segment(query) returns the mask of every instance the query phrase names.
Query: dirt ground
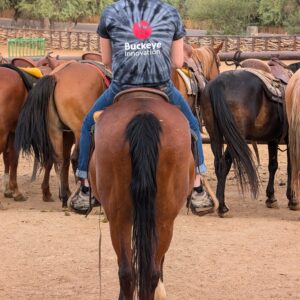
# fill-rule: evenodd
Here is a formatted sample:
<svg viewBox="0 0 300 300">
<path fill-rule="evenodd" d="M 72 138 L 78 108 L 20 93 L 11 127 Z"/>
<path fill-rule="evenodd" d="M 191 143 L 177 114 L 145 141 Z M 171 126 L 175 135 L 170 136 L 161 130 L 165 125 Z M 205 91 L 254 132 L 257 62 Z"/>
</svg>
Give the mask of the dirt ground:
<svg viewBox="0 0 300 300">
<path fill-rule="evenodd" d="M 231 210 L 227 218 L 221 219 L 215 214 L 199 217 L 187 213 L 184 207 L 177 219 L 171 246 L 166 256 L 164 272 L 165 285 L 168 298 L 174 300 L 189 299 L 227 300 L 254 299 L 300 299 L 300 238 L 300 213 L 287 210 L 287 200 L 285 196 L 286 183 L 286 153 L 279 153 L 279 169 L 277 173 L 275 187 L 280 209 L 269 209 L 265 207 L 265 191 L 267 179 L 267 147 L 259 146 L 262 164 L 259 169 L 261 184 L 261 195 L 255 200 L 247 194 L 242 196 L 231 172 L 226 187 L 226 198 Z M 28 198 L 27 202 L 19 203 L 6 199 L 0 193 L 0 199 L 5 209 L 0 212 L 0 299 L 48 300 L 57 299 L 100 299 L 98 253 L 99 227 L 102 233 L 101 288 L 101 300 L 117 299 L 118 291 L 117 261 L 110 240 L 108 223 L 99 222 L 99 216 L 95 210 L 88 218 L 73 213 L 67 214 L 61 210 L 61 205 L 58 199 L 58 188 L 56 175 L 53 170 L 51 177 L 51 188 L 56 201 L 52 203 L 43 203 L 40 188 L 42 173 L 34 183 L 30 182 L 33 161 L 21 157 L 19 171 L 19 186 Z M 209 172 L 206 176 L 215 189 L 216 182 L 213 167 L 213 157 L 209 145 L 203 145 Z M 54 54 L 79 56 L 83 51 L 71 52 L 55 51 Z M 0 160 L 0 174 L 3 175 L 3 162 Z M 0 47 L 0 51 L 4 55 L 4 47 Z M 72 176 L 72 188 L 74 188 L 74 181 Z M 228 69 L 223 65 L 222 70 Z"/>
<path fill-rule="evenodd" d="M 269 209 L 264 206 L 267 175 L 267 148 L 262 144 L 259 148 L 263 164 L 259 169 L 261 181 L 261 192 L 259 198 L 255 200 L 248 195 L 242 196 L 231 172 L 226 188 L 227 202 L 231 209 L 229 217 L 221 219 L 215 214 L 199 217 L 189 214 L 184 207 L 177 219 L 171 246 L 166 256 L 164 274 L 168 299 L 212 299 L 300 299 L 300 271 L 299 266 L 300 238 L 300 213 L 287 210 L 287 200 L 285 196 L 286 166 L 286 153 L 279 153 L 279 169 L 277 173 L 275 186 L 280 209 Z M 32 161 L 21 157 L 19 172 L 19 185 L 29 199 L 24 203 L 18 203 L 0 196 L 0 200 L 6 209 L 0 212 L 0 299 L 100 299 L 98 256 L 99 224 L 102 232 L 102 247 L 101 274 L 102 280 L 101 299 L 116 299 L 118 294 L 117 262 L 110 240 L 108 223 L 99 223 L 99 214 L 92 214 L 88 218 L 72 213 L 68 216 L 61 209 L 57 194 L 58 187 L 55 172 L 51 176 L 51 188 L 56 200 L 54 203 L 42 203 L 40 188 L 42 173 L 34 183 L 30 182 Z M 209 144 L 203 146 L 209 171 L 206 176 L 214 188 L 216 183 L 213 168 L 213 159 Z M 3 175 L 3 165 L 1 161 L 0 170 Z"/>
</svg>

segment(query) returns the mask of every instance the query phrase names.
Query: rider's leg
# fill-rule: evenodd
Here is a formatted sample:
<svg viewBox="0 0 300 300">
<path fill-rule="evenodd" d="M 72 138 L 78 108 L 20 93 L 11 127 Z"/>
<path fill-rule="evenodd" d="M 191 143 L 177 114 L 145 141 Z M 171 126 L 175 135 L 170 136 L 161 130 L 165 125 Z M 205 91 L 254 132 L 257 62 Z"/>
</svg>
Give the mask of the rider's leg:
<svg viewBox="0 0 300 300">
<path fill-rule="evenodd" d="M 192 195 L 191 201 L 191 205 L 195 208 L 196 212 L 204 214 L 208 213 L 213 211 L 214 204 L 211 198 L 207 194 L 203 188 L 201 183 L 201 179 L 200 174 L 206 172 L 207 168 L 204 162 L 204 158 L 202 144 L 202 140 L 200 132 L 200 127 L 198 122 L 187 103 L 179 91 L 175 87 L 171 81 L 165 90 L 165 91 L 169 98 L 171 103 L 178 106 L 188 120 L 191 130 L 196 134 L 197 140 L 196 142 L 198 155 L 196 155 L 197 160 L 196 163 L 196 176 L 194 184 L 194 189 Z"/>
<path fill-rule="evenodd" d="M 120 90 L 119 86 L 112 82 L 110 86 L 95 102 L 93 106 L 86 116 L 81 129 L 81 133 L 79 151 L 78 167 L 76 171 L 76 176 L 81 180 L 81 184 L 78 190 L 71 196 L 70 203 L 71 208 L 77 212 L 82 213 L 86 213 L 89 208 L 89 199 L 88 174 L 88 166 L 90 150 L 91 140 L 91 128 L 95 123 L 94 118 L 94 114 L 96 111 L 100 111 L 106 108 L 112 104 L 114 99 L 116 95 Z"/>
</svg>

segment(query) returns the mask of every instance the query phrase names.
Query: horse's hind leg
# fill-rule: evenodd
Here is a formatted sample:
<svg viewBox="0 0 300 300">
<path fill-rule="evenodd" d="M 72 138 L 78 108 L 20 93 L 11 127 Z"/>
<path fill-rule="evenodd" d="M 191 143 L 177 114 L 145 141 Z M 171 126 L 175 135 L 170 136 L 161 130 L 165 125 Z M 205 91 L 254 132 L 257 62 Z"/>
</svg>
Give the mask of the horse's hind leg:
<svg viewBox="0 0 300 300">
<path fill-rule="evenodd" d="M 110 218 L 110 224 L 119 224 L 121 226 L 115 226 L 111 225 L 110 227 L 112 243 L 118 258 L 118 262 L 119 270 L 118 274 L 119 276 L 120 289 L 119 300 L 133 300 L 134 286 L 133 274 L 132 270 L 131 261 L 131 230 L 132 226 L 131 222 L 126 221 L 122 222 L 123 221 L 117 221 Z"/>
<path fill-rule="evenodd" d="M 219 202 L 218 214 L 220 217 L 224 217 L 224 216 L 229 210 L 225 203 L 225 190 L 226 178 L 230 170 L 232 164 L 232 160 L 227 147 L 223 155 L 222 154 L 222 145 L 219 144 L 212 141 L 211 143 L 211 147 L 214 154 L 215 159 L 214 161 L 215 167 L 215 171 L 217 178 L 217 188 L 216 195 Z"/>
<path fill-rule="evenodd" d="M 68 133 L 64 132 L 63 135 L 63 158 L 60 175 L 60 198 L 62 202 L 62 207 L 66 208 L 68 199 L 71 194 L 71 192 L 69 186 L 69 171 L 70 161 L 71 149 L 74 143 L 74 137 L 73 133 Z"/>
<path fill-rule="evenodd" d="M 15 150 L 14 143 L 15 138 L 14 134 L 10 134 L 8 140 L 8 150 L 10 170 L 9 175 L 9 188 L 13 193 L 13 197 L 15 201 L 25 201 L 26 199 L 18 189 L 17 180 L 17 169 L 18 165 L 19 153 Z"/>
<path fill-rule="evenodd" d="M 277 200 L 275 197 L 274 184 L 275 174 L 278 168 L 278 143 L 276 142 L 269 142 L 268 144 L 269 162 L 268 166 L 269 174 L 269 178 L 267 187 L 266 192 L 267 198 L 266 202 L 266 206 L 269 208 L 278 208 L 278 205 Z"/>
<path fill-rule="evenodd" d="M 287 151 L 287 172 L 288 176 L 287 187 L 286 195 L 289 201 L 288 202 L 288 206 L 290 210 L 300 210 L 300 205 L 299 201 L 296 197 L 292 190 L 292 184 L 298 187 L 298 179 L 296 175 L 295 178 L 295 182 L 292 183 L 291 180 L 292 175 L 291 172 L 291 165 L 289 151 Z M 288 145 L 288 142 L 287 143 Z"/>
<path fill-rule="evenodd" d="M 9 158 L 9 153 L 8 144 L 7 146 L 5 142 L 5 147 L 3 151 L 3 152 L 4 172 L 2 184 L 3 189 L 3 193 L 6 198 L 13 198 L 13 193 L 11 189 L 10 191 L 9 184 L 9 171 L 10 167 Z"/>
<path fill-rule="evenodd" d="M 253 141 L 251 142 L 254 152 L 255 152 L 256 160 L 257 158 L 258 167 L 262 166 L 261 165 L 259 153 L 257 143 Z"/>
<path fill-rule="evenodd" d="M 54 200 L 50 191 L 49 183 L 50 179 L 50 173 L 53 165 L 53 161 L 51 160 L 45 165 L 44 176 L 43 181 L 41 187 L 42 188 L 43 200 L 45 202 L 53 202 Z"/>
</svg>

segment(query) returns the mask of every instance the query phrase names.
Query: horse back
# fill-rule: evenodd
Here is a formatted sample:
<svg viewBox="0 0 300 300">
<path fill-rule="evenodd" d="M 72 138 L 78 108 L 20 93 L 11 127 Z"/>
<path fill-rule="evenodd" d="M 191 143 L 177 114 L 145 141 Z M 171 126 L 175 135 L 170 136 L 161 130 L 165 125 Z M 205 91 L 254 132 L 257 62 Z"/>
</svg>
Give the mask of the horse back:
<svg viewBox="0 0 300 300">
<path fill-rule="evenodd" d="M 54 99 L 57 111 L 62 122 L 74 132 L 79 134 L 82 122 L 85 116 L 92 106 L 94 102 L 102 93 L 106 88 L 102 77 L 97 72 L 94 67 L 92 67 L 87 64 L 83 64 L 76 62 L 72 62 L 54 74 L 56 81 L 56 87 L 54 93 Z"/>
<path fill-rule="evenodd" d="M 0 104 L 1 108 L 0 110 L 0 114 L 2 121 L 7 120 L 15 124 L 18 117 L 20 111 L 25 101 L 27 93 L 25 86 L 22 79 L 16 71 L 6 68 L 0 68 L 0 91 L 1 89 L 0 98 Z"/>
<path fill-rule="evenodd" d="M 264 85 L 258 77 L 246 71 L 240 70 L 222 72 L 217 78 L 209 82 L 202 95 L 200 103 L 203 113 L 203 118 L 208 131 L 211 137 L 213 135 L 214 127 L 214 122 L 212 104 L 212 94 L 220 99 L 214 101 L 225 101 L 227 107 L 241 133 L 245 138 L 260 141 L 267 141 L 277 136 L 281 130 L 282 126 L 282 106 L 278 103 L 271 100 L 266 94 Z"/>
<path fill-rule="evenodd" d="M 95 133 L 95 148 L 90 166 L 91 178 L 97 178 L 97 182 L 92 180 L 98 198 L 101 202 L 109 218 L 117 211 L 115 209 L 110 211 L 110 207 L 118 207 L 126 209 L 132 208 L 130 190 L 132 174 L 131 160 L 129 152 L 129 144 L 126 138 L 125 131 L 130 121 L 137 115 L 147 113 L 153 114 L 159 122 L 161 127 L 159 151 L 157 166 L 156 180 L 157 184 L 157 207 L 158 217 L 163 218 L 163 213 L 168 208 L 168 215 L 172 215 L 173 219 L 177 215 L 192 187 L 194 171 L 194 162 L 191 149 L 191 141 L 189 125 L 183 115 L 178 108 L 162 100 L 136 99 L 129 100 L 121 100 L 105 110 L 101 115 L 96 124 Z M 118 184 L 113 186 L 112 180 Z M 118 189 L 118 186 L 123 188 Z M 172 214 L 172 207 L 174 210 Z"/>
</svg>

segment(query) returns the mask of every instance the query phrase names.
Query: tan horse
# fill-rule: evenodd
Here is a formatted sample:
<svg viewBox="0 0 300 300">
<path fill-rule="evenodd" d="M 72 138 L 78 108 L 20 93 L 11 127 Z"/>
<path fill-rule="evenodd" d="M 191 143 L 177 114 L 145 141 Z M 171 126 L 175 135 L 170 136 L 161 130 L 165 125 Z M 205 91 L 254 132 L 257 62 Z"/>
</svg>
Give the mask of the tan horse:
<svg viewBox="0 0 300 300">
<path fill-rule="evenodd" d="M 101 73 L 95 66 L 72 61 L 59 66 L 49 75 L 42 78 L 31 91 L 27 101 L 21 113 L 20 118 L 16 132 L 17 140 L 17 148 L 29 153 L 33 150 L 43 167 L 50 159 L 54 159 L 58 165 L 61 178 L 60 197 L 62 201 L 63 207 L 67 207 L 67 200 L 70 194 L 68 178 L 71 148 L 75 139 L 76 151 L 79 143 L 81 126 L 84 118 L 96 99 L 105 91 L 106 87 L 105 80 Z"/>
<path fill-rule="evenodd" d="M 292 77 L 289 81 L 285 92 L 286 106 L 287 115 L 289 126 L 289 151 L 291 164 L 292 178 L 292 182 L 291 186 L 297 207 L 298 211 L 300 208 L 300 146 L 300 70 L 298 70 Z"/>
<path fill-rule="evenodd" d="M 188 65 L 191 60 L 196 72 L 203 76 L 199 81 L 202 79 L 203 82 L 198 83 L 204 88 L 206 82 L 211 80 L 215 78 L 220 72 L 219 68 L 220 66 L 220 60 L 218 56 L 219 51 L 222 49 L 223 43 L 222 43 L 215 47 L 206 46 L 195 48 L 186 44 L 184 45 L 185 49 L 185 61 Z M 188 92 L 185 81 L 183 79 L 175 69 L 173 69 L 172 76 L 172 80 L 177 89 L 179 90 L 186 100 L 191 108 L 193 109 L 195 105 L 199 105 L 195 102 L 197 101 L 197 96 L 189 95 Z"/>
<path fill-rule="evenodd" d="M 159 280 L 162 276 L 162 268 L 164 256 L 170 245 L 172 237 L 174 221 L 192 188 L 194 179 L 194 160 L 191 149 L 191 139 L 189 125 L 183 115 L 177 107 L 166 102 L 157 91 L 151 92 L 147 89 L 142 91 L 130 93 L 129 91 L 124 92 L 119 97 L 119 101 L 103 112 L 96 123 L 95 134 L 95 147 L 89 167 L 91 184 L 93 193 L 101 203 L 109 220 L 112 243 L 118 258 L 120 289 L 119 299 L 132 300 L 135 288 L 139 299 L 147 300 L 158 299 L 158 290 L 164 291 L 163 285 Z"/>
</svg>

